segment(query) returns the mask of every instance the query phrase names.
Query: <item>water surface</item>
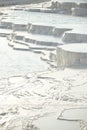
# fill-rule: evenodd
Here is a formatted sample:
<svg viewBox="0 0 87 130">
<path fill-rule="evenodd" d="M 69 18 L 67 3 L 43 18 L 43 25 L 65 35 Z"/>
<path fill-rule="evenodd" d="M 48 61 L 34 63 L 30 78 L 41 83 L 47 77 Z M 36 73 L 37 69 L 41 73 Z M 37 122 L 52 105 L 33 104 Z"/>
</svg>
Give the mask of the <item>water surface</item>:
<svg viewBox="0 0 87 130">
<path fill-rule="evenodd" d="M 18 51 L 14 50 L 8 46 L 8 44 L 6 38 L 4 38 L 0 37 L 0 77 L 6 77 L 16 75 L 23 75 L 28 73 L 31 72 L 43 71 L 48 69 L 48 64 L 47 66 L 46 62 L 42 61 L 41 62 L 40 55 L 38 54 L 26 51 Z"/>
<path fill-rule="evenodd" d="M 21 23 L 27 23 L 25 24 L 30 23 L 40 23 L 48 25 L 59 26 L 59 24 L 87 24 L 87 17 L 78 17 L 67 15 L 54 14 L 50 13 L 33 12 L 25 11 L 14 11 L 10 10 L 12 11 L 8 11 L 8 15 L 6 19 L 8 20 L 6 21 L 9 21 Z"/>
<path fill-rule="evenodd" d="M 57 120 L 57 117 L 53 115 L 52 116 L 44 117 L 43 117 L 39 119 L 35 122 L 35 125 L 41 129 L 39 130 L 79 130 L 79 123 L 74 121 L 70 121 L 69 123 L 69 121 Z"/>
<path fill-rule="evenodd" d="M 63 113 L 61 118 L 67 119 L 70 120 L 82 120 L 87 121 L 87 108 L 81 108 L 77 109 L 73 109 L 65 110 Z"/>
</svg>

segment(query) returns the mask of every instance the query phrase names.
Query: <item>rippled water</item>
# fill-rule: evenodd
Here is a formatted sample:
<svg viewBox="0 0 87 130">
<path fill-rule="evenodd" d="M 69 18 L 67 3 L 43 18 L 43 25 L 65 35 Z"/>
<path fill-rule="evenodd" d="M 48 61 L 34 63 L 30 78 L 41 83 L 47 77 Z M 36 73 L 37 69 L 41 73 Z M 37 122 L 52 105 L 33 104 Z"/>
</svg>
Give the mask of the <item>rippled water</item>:
<svg viewBox="0 0 87 130">
<path fill-rule="evenodd" d="M 47 69 L 48 68 L 48 64 L 47 66 L 46 62 L 41 61 L 40 59 L 40 55 L 38 54 L 33 53 L 31 52 L 11 50 L 13 49 L 9 47 L 7 43 L 7 40 L 4 38 L 0 38 L 0 77 L 6 77 L 16 75 L 23 75 L 29 73 L 27 72 L 43 71 Z"/>
</svg>

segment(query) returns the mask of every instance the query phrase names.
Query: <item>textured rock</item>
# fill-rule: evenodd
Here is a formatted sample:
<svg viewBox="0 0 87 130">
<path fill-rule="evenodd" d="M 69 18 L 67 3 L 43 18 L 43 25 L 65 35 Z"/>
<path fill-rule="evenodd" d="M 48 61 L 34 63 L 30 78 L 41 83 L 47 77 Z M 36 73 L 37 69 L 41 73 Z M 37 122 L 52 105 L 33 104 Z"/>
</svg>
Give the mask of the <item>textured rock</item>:
<svg viewBox="0 0 87 130">
<path fill-rule="evenodd" d="M 87 44 L 81 44 L 83 45 L 79 44 L 70 44 L 68 45 L 64 45 L 57 47 L 57 65 L 60 66 L 64 66 L 67 67 L 65 66 L 79 65 L 87 65 Z"/>
<path fill-rule="evenodd" d="M 35 127 L 31 122 L 30 124 L 29 118 L 28 120 L 26 116 L 26 118 L 23 117 L 19 118 L 13 119 L 9 121 L 9 126 L 8 124 L 6 130 L 39 130 L 39 128 Z"/>
<path fill-rule="evenodd" d="M 12 29 L 12 22 L 2 20 L 1 23 L 1 27 L 7 29 Z"/>
<path fill-rule="evenodd" d="M 25 24 L 18 24 L 14 23 L 12 26 L 13 31 L 27 31 L 27 25 Z"/>
<path fill-rule="evenodd" d="M 85 8 L 86 10 L 87 6 L 87 3 L 79 3 L 78 7 L 79 5 L 79 8 Z"/>
<path fill-rule="evenodd" d="M 63 27 L 59 28 L 54 28 L 53 30 L 53 34 L 54 36 L 58 36 L 58 37 L 62 36 L 64 32 L 72 30 L 73 29 L 65 28 L 61 28 Z"/>
<path fill-rule="evenodd" d="M 52 26 L 42 25 L 36 25 L 35 24 L 31 25 L 31 26 L 28 31 L 28 32 L 36 34 L 40 34 L 47 35 L 52 35 L 52 31 L 53 27 Z M 29 24 L 29 26 L 30 26 L 30 25 Z"/>
<path fill-rule="evenodd" d="M 78 43 L 87 42 L 87 34 L 86 33 L 84 34 L 80 32 L 82 31 L 78 32 L 71 31 L 69 32 L 65 32 L 63 36 L 62 40 L 67 43 L 76 43 L 77 42 Z"/>
<path fill-rule="evenodd" d="M 72 11 L 72 15 L 79 16 L 84 16 L 82 17 L 87 16 L 87 8 L 73 8 Z"/>
</svg>

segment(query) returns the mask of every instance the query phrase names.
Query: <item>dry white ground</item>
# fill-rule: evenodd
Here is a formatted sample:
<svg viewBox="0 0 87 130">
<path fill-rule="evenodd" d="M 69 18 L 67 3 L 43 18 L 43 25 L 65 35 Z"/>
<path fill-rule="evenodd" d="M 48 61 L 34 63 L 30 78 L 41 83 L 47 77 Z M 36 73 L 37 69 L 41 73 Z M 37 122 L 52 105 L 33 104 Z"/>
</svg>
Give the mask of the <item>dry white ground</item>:
<svg viewBox="0 0 87 130">
<path fill-rule="evenodd" d="M 22 130 L 22 128 L 20 128 L 20 121 L 21 119 L 21 124 L 27 121 L 28 122 L 30 123 L 36 119 L 47 114 L 51 113 L 55 113 L 58 115 L 60 115 L 61 111 L 65 109 L 66 108 L 83 108 L 87 106 L 87 69 L 77 68 L 78 69 L 73 68 L 71 69 L 67 68 L 63 70 L 51 70 L 47 72 L 30 73 L 24 76 L 17 76 L 6 78 L 0 79 L 0 120 L 1 130 L 9 130 L 13 128 L 14 126 L 14 129 L 12 130 L 16 130 L 15 126 L 17 129 Z M 13 122 L 18 122 L 16 123 L 11 123 Z"/>
</svg>

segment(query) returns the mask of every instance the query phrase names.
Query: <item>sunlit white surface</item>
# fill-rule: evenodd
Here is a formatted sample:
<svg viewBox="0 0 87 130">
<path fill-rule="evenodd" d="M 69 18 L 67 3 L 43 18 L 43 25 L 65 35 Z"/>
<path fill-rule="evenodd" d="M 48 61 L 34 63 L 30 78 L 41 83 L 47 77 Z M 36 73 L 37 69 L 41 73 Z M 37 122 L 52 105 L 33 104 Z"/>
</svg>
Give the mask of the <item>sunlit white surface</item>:
<svg viewBox="0 0 87 130">
<path fill-rule="evenodd" d="M 27 72 L 41 71 L 46 70 L 48 67 L 48 65 L 44 62 L 40 60 L 40 55 L 27 51 L 28 52 L 24 51 L 16 51 L 9 47 L 8 44 L 7 40 L 5 38 L 1 38 L 0 36 L 0 77 L 10 76 L 17 75 L 23 75 L 29 73 Z"/>
<path fill-rule="evenodd" d="M 87 43 L 76 43 L 72 44 L 69 44 L 60 46 L 60 48 L 62 48 L 64 50 L 72 52 L 83 53 L 87 53 Z"/>
</svg>

